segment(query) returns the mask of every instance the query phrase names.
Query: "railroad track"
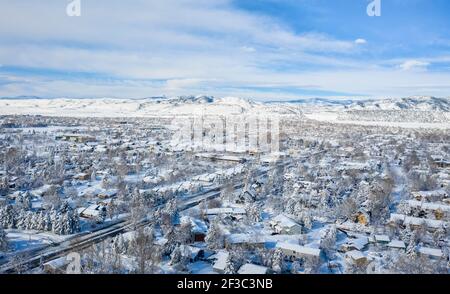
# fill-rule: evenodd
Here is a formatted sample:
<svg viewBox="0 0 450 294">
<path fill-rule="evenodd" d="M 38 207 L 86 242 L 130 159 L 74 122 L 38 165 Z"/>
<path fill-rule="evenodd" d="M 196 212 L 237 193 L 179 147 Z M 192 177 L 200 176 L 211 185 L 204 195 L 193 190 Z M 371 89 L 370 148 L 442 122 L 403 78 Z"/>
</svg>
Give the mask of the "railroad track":
<svg viewBox="0 0 450 294">
<path fill-rule="evenodd" d="M 23 260 L 13 261 L 5 264 L 0 267 L 0 273 L 9 274 L 18 273 L 20 268 L 28 271 L 38 267 L 47 262 L 67 255 L 72 252 L 78 252 L 104 240 L 126 232 L 131 230 L 135 230 L 140 227 L 145 227 L 151 223 L 147 216 L 136 224 L 126 220 L 121 220 L 116 222 L 105 228 L 101 228 L 95 231 L 88 233 L 84 232 L 68 240 L 53 244 L 48 247 L 40 248 L 32 251 L 32 255 Z M 219 197 L 223 186 L 219 186 L 206 191 L 181 201 L 178 205 L 179 211 L 183 211 L 193 207 L 201 203 L 202 201 L 214 199 Z M 258 175 L 258 178 L 266 175 L 271 170 L 275 168 L 265 170 Z M 235 190 L 243 187 L 244 183 L 240 183 L 233 186 Z M 161 205 L 154 208 L 163 207 Z M 286 163 L 281 164 L 286 166 Z"/>
</svg>

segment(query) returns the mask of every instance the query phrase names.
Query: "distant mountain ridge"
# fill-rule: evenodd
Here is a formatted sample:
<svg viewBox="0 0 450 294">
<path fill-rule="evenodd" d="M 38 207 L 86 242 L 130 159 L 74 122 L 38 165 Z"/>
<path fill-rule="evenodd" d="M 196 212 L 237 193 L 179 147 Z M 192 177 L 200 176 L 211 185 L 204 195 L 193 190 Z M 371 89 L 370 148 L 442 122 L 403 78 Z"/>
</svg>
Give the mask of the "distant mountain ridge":
<svg viewBox="0 0 450 294">
<path fill-rule="evenodd" d="M 353 110 L 404 110 L 427 111 L 435 111 L 450 112 L 450 98 L 440 98 L 429 96 L 415 96 L 413 97 L 404 98 L 396 99 L 391 99 L 373 100 L 359 101 L 355 102 L 348 106 L 349 109 Z"/>
<path fill-rule="evenodd" d="M 267 101 L 266 103 L 270 104 L 279 103 L 299 104 L 302 105 L 331 105 L 329 106 L 336 105 L 349 105 L 355 102 L 355 101 L 350 99 L 340 100 L 336 99 L 320 98 L 306 98 L 304 99 L 289 100 L 279 101 Z"/>
<path fill-rule="evenodd" d="M 128 100 L 133 101 L 141 101 L 151 103 L 157 103 L 173 105 L 175 106 L 185 104 L 193 105 L 197 104 L 206 105 L 234 105 L 247 109 L 255 106 L 281 104 L 303 107 L 302 106 L 334 107 L 343 108 L 347 110 L 394 110 L 433 111 L 450 112 L 450 98 L 439 98 L 431 96 L 415 96 L 403 98 L 372 99 L 364 100 L 340 99 L 318 98 L 309 98 L 293 100 L 259 102 L 237 97 L 229 97 L 217 98 L 213 96 L 201 95 L 195 96 L 191 95 L 189 96 L 180 96 L 172 97 L 160 96 L 141 98 L 63 98 L 46 98 L 34 96 L 1 97 L 0 99 L 9 100 L 81 100 L 91 100 L 93 101 L 98 100 L 109 101 L 119 100 L 124 101 Z"/>
</svg>

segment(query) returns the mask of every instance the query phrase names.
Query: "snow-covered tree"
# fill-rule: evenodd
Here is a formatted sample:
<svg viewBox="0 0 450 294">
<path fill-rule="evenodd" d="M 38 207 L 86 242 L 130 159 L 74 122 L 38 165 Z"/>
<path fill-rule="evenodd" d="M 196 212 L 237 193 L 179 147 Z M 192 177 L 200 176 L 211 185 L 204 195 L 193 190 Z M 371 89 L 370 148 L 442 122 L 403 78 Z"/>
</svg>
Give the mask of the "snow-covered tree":
<svg viewBox="0 0 450 294">
<path fill-rule="evenodd" d="M 170 227 L 166 233 L 164 237 L 168 240 L 164 246 L 163 254 L 170 255 L 179 243 L 177 240 L 178 238 L 177 232 L 175 231 L 174 227 Z"/>
<path fill-rule="evenodd" d="M 304 211 L 302 218 L 302 222 L 304 227 L 309 230 L 312 228 L 313 220 L 312 221 L 312 216 L 310 212 L 311 211 Z"/>
<path fill-rule="evenodd" d="M 181 244 L 185 244 L 189 243 L 192 239 L 192 229 L 193 229 L 192 225 L 190 221 L 186 221 L 181 224 L 178 230 L 178 240 L 180 243 Z"/>
<path fill-rule="evenodd" d="M 259 205 L 255 202 L 254 202 L 246 205 L 246 211 L 248 219 L 252 222 L 257 222 L 261 221 L 261 211 Z"/>
<path fill-rule="evenodd" d="M 189 258 L 191 254 L 191 253 L 187 246 L 183 245 L 178 245 L 172 253 L 171 255 L 171 259 L 169 265 L 170 265 L 178 271 L 185 271 L 189 262 Z"/>
<path fill-rule="evenodd" d="M 205 242 L 207 243 L 208 248 L 213 249 L 219 249 L 224 247 L 224 236 L 219 224 L 218 221 L 214 221 L 211 225 L 205 238 Z"/>
<path fill-rule="evenodd" d="M 355 199 L 349 197 L 342 201 L 337 207 L 336 211 L 337 217 L 341 217 L 347 219 L 352 219 L 358 209 L 358 204 Z"/>
<path fill-rule="evenodd" d="M 112 219 L 117 216 L 118 218 L 118 214 L 119 208 L 114 200 L 115 199 L 111 199 L 111 201 L 108 206 L 107 213 L 109 218 Z"/>
<path fill-rule="evenodd" d="M 277 248 L 274 253 L 272 257 L 272 262 L 271 260 L 272 268 L 273 270 L 278 273 L 282 273 L 285 269 L 285 265 L 284 254 L 280 248 Z"/>
<path fill-rule="evenodd" d="M 28 212 L 24 210 L 19 210 L 17 213 L 17 219 L 16 228 L 22 230 L 27 230 L 28 218 L 29 212 Z"/>
<path fill-rule="evenodd" d="M 7 205 L 5 206 L 0 208 L 0 226 L 4 228 L 15 228 L 16 226 L 16 213 L 12 205 Z"/>
<path fill-rule="evenodd" d="M 229 253 L 229 254 L 226 261 L 225 271 L 224 269 L 225 274 L 236 274 L 244 262 L 244 256 L 242 252 L 238 250 L 234 250 L 230 252 Z"/>
<path fill-rule="evenodd" d="M 93 182 L 97 181 L 96 172 L 93 168 L 90 178 L 90 180 Z"/>
<path fill-rule="evenodd" d="M 158 262 L 159 254 L 153 243 L 154 238 L 152 234 L 147 230 L 140 228 L 136 233 L 134 237 L 130 243 L 130 250 L 132 254 L 136 259 L 138 264 L 137 272 L 141 274 L 148 273 L 153 271 L 153 266 Z"/>
<path fill-rule="evenodd" d="M 328 258 L 332 258 L 335 250 L 336 240 L 337 231 L 335 226 L 334 225 L 327 228 L 327 229 L 322 232 L 320 243 L 320 248 L 324 251 Z"/>
<path fill-rule="evenodd" d="M 297 274 L 301 268 L 301 262 L 298 260 L 296 260 L 292 262 L 291 267 L 291 273 L 293 274 Z"/>
<path fill-rule="evenodd" d="M 171 259 L 169 265 L 173 266 L 177 264 L 181 261 L 182 257 L 182 253 L 181 252 L 180 246 L 176 246 L 174 250 L 172 252 L 170 256 Z"/>
<path fill-rule="evenodd" d="M 31 209 L 32 205 L 32 196 L 30 192 L 28 191 L 26 191 L 26 192 L 18 194 L 15 201 L 15 204 L 18 209 L 29 210 Z"/>
<path fill-rule="evenodd" d="M 99 211 L 99 213 L 96 219 L 97 222 L 99 223 L 103 223 L 106 219 L 108 212 L 107 214 L 107 210 L 106 207 L 102 206 L 100 206 Z"/>
<path fill-rule="evenodd" d="M 171 198 L 166 204 L 163 210 L 163 212 L 167 214 L 170 218 L 172 223 L 175 221 L 178 216 L 178 212 L 177 203 L 175 198 Z"/>
<path fill-rule="evenodd" d="M 406 249 L 406 255 L 412 258 L 415 258 L 417 255 L 416 247 L 417 245 L 417 235 L 415 230 L 414 230 L 411 235 L 409 239 L 409 242 Z"/>
<path fill-rule="evenodd" d="M 0 251 L 2 251 L 4 252 L 8 250 L 8 244 L 7 235 L 3 228 L 1 226 L 0 229 Z"/>
<path fill-rule="evenodd" d="M 114 237 L 112 245 L 113 247 L 113 249 L 116 254 L 123 254 L 127 253 L 128 248 L 128 244 L 127 243 L 124 239 L 122 234 L 121 234 Z"/>
</svg>

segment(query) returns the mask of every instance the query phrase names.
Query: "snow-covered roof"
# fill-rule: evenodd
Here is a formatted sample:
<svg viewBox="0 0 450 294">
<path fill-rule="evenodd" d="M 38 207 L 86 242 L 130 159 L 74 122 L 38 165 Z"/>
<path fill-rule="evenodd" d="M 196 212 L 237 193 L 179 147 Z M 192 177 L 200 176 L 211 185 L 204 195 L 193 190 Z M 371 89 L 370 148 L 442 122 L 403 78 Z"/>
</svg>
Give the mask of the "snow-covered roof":
<svg viewBox="0 0 450 294">
<path fill-rule="evenodd" d="M 425 224 L 429 227 L 434 228 L 440 228 L 444 226 L 446 222 L 439 220 L 426 219 L 424 218 L 412 217 L 401 214 L 391 214 L 390 219 L 390 221 L 401 221 L 406 225 L 415 225 L 419 226 Z"/>
<path fill-rule="evenodd" d="M 228 214 L 244 214 L 246 213 L 244 208 L 234 208 L 229 207 L 225 208 L 216 208 L 206 209 L 205 214 L 209 215 Z"/>
<path fill-rule="evenodd" d="M 227 236 L 227 241 L 231 244 L 238 244 L 247 243 L 252 244 L 261 243 L 265 243 L 265 236 L 263 235 L 258 235 L 252 234 L 243 233 L 239 234 L 231 234 Z"/>
<path fill-rule="evenodd" d="M 374 236 L 377 243 L 378 242 L 390 242 L 390 240 L 389 236 L 385 235 L 376 235 Z"/>
<path fill-rule="evenodd" d="M 180 245 L 181 252 L 182 252 L 184 256 L 184 254 L 188 254 L 189 256 L 187 257 L 194 259 L 198 256 L 203 249 L 196 247 L 188 245 Z"/>
<path fill-rule="evenodd" d="M 351 239 L 348 243 L 358 250 L 362 250 L 368 243 L 369 242 L 367 237 L 362 237 L 355 239 Z"/>
<path fill-rule="evenodd" d="M 85 216 L 94 217 L 95 217 L 99 216 L 100 212 L 100 208 L 101 206 L 96 204 L 92 204 L 94 205 L 91 205 L 85 209 L 83 210 L 78 210 L 79 213 Z"/>
<path fill-rule="evenodd" d="M 320 256 L 320 254 L 321 250 L 316 248 L 307 247 L 296 244 L 289 243 L 285 242 L 280 242 L 276 244 L 276 248 L 278 248 L 288 250 L 295 252 L 299 254 L 316 256 Z"/>
<path fill-rule="evenodd" d="M 419 208 L 432 211 L 441 210 L 445 212 L 450 212 L 450 205 L 441 204 L 437 203 L 430 203 L 414 200 L 408 200 L 407 202 L 409 206 L 415 208 Z"/>
<path fill-rule="evenodd" d="M 168 239 L 163 237 L 155 239 L 153 243 L 154 245 L 163 246 L 168 242 Z"/>
<path fill-rule="evenodd" d="M 441 190 L 425 191 L 418 191 L 412 192 L 413 195 L 417 195 L 425 198 L 430 197 L 438 197 L 447 195 L 447 194 L 444 190 L 440 189 Z"/>
<path fill-rule="evenodd" d="M 203 233 L 207 232 L 208 230 L 208 229 L 207 225 L 203 221 L 199 219 L 195 219 L 189 216 L 182 216 L 180 219 L 180 223 L 190 223 L 192 227 L 192 232 Z"/>
<path fill-rule="evenodd" d="M 283 214 L 279 214 L 270 221 L 270 223 L 274 225 L 278 225 L 283 227 L 290 228 L 296 226 L 300 225 L 299 224 L 287 216 Z"/>
<path fill-rule="evenodd" d="M 358 260 L 366 258 L 362 252 L 358 250 L 354 250 L 346 252 L 346 256 L 354 260 Z"/>
<path fill-rule="evenodd" d="M 266 274 L 269 268 L 262 266 L 249 263 L 246 263 L 238 270 L 238 274 Z"/>
<path fill-rule="evenodd" d="M 213 266 L 213 269 L 221 271 L 225 270 L 227 263 L 227 261 L 229 254 L 227 251 L 220 251 L 214 256 L 216 259 L 216 261 Z"/>
<path fill-rule="evenodd" d="M 443 257 L 443 253 L 441 249 L 436 248 L 422 247 L 424 246 L 420 247 L 419 246 L 418 252 L 419 250 L 419 253 L 435 257 Z"/>
<path fill-rule="evenodd" d="M 399 240 L 391 240 L 393 241 L 389 242 L 387 246 L 393 248 L 398 248 L 405 249 L 406 247 L 405 243 L 403 241 Z"/>
</svg>

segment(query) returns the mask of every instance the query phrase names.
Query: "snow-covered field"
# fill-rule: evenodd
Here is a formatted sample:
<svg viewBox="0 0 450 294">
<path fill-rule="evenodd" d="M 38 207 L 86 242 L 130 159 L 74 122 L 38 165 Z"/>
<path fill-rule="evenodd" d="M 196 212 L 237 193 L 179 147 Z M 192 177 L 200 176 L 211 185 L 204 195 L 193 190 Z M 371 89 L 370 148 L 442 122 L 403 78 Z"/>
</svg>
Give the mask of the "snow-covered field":
<svg viewBox="0 0 450 294">
<path fill-rule="evenodd" d="M 323 111 L 325 112 L 306 113 L 304 114 L 307 118 L 318 121 L 339 124 L 349 124 L 367 126 L 393 127 L 414 129 L 418 128 L 425 129 L 450 129 L 450 118 L 448 122 L 437 123 L 415 122 L 388 121 L 377 121 L 355 120 L 339 120 L 339 112 Z"/>
<path fill-rule="evenodd" d="M 0 99 L 0 115 L 39 115 L 65 117 L 147 117 L 207 115 L 294 115 L 321 122 L 387 127 L 446 129 L 450 128 L 450 103 L 448 98 L 421 97 L 415 97 L 400 99 L 372 100 L 362 102 L 358 101 L 348 105 L 342 105 L 337 102 L 328 104 L 311 102 L 279 103 L 262 103 L 234 97 L 217 98 L 206 96 L 188 96 L 186 97 L 131 99 L 116 99 L 110 98 L 88 99 L 71 99 L 67 98 L 49 99 Z"/>
<path fill-rule="evenodd" d="M 108 98 L 96 99 L 67 99 L 63 98 L 57 99 L 0 99 L 0 115 L 38 115 L 72 117 L 143 117 L 185 115 L 200 115 L 204 114 L 213 115 L 217 114 L 224 115 L 231 115 L 247 113 L 252 114 L 265 113 L 269 110 L 274 111 L 285 111 L 284 108 L 275 107 L 238 98 L 228 97 L 216 99 L 202 96 L 198 97 L 159 99 L 112 99 Z"/>
</svg>

